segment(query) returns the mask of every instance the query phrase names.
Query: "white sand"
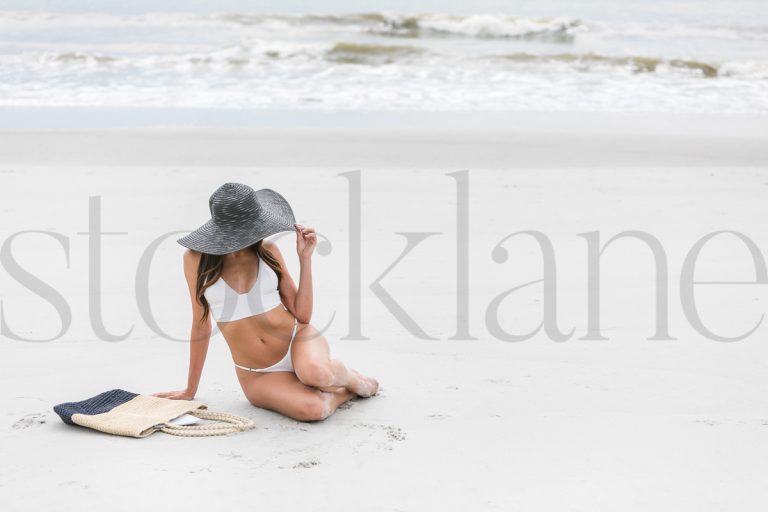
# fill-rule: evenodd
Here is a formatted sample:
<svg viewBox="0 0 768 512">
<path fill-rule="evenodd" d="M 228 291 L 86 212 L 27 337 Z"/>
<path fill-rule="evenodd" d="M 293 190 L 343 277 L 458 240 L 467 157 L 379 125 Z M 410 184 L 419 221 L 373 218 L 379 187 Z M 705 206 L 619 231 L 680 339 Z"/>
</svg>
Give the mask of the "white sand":
<svg viewBox="0 0 768 512">
<path fill-rule="evenodd" d="M 12 255 L 29 271 L 64 294 L 72 310 L 72 324 L 62 338 L 48 343 L 19 342 L 0 335 L 0 401 L 2 405 L 0 495 L 3 510 L 146 510 L 229 506 L 265 510 L 577 510 L 760 510 L 768 500 L 768 426 L 765 324 L 743 342 L 717 343 L 695 332 L 682 313 L 679 292 L 680 268 L 687 252 L 698 239 L 715 230 L 738 230 L 768 252 L 768 120 L 740 118 L 584 117 L 555 125 L 553 116 L 533 116 L 509 129 L 420 129 L 140 130 L 101 132 L 3 132 L 0 137 L 0 240 L 22 230 L 48 230 L 69 237 L 69 267 L 62 247 L 52 237 L 30 234 L 15 238 Z M 382 381 L 381 396 L 354 401 L 322 423 L 301 423 L 249 405 L 241 394 L 224 340 L 214 336 L 197 398 L 215 409 L 248 416 L 258 425 L 252 432 L 226 437 L 187 440 L 159 433 L 142 440 L 108 436 L 63 424 L 51 409 L 54 404 L 83 399 L 113 387 L 146 394 L 185 385 L 188 345 L 163 339 L 147 327 L 136 305 L 134 276 L 142 253 L 151 241 L 167 232 L 192 229 L 207 219 L 207 196 L 225 180 L 281 190 L 292 203 L 300 222 L 315 226 L 332 244 L 331 253 L 315 255 L 315 325 L 324 326 L 335 313 L 327 334 L 334 356 Z M 510 259 L 500 265 L 491 257 L 495 245 L 512 232 L 536 229 L 550 237 L 558 263 L 558 326 L 575 334 L 562 344 L 543 334 L 514 344 L 494 339 L 485 325 L 486 307 L 499 293 L 541 277 L 540 251 L 525 237 L 505 242 Z M 577 234 L 600 230 L 603 242 L 625 230 L 645 230 L 662 241 L 669 264 L 669 309 L 671 341 L 647 340 L 654 333 L 653 268 L 649 250 L 636 240 L 618 241 L 605 252 L 602 282 L 602 331 L 609 341 L 579 340 L 586 332 L 586 241 Z M 170 236 L 153 259 L 150 286 L 153 313 L 162 329 L 180 339 L 188 332 L 190 317 L 178 246 Z M 700 315 L 713 331 L 733 336 L 751 328 L 768 309 L 766 286 L 698 287 Z M 470 184 L 470 330 L 474 341 L 449 340 L 455 329 L 456 181 L 445 174 L 468 168 Z M 52 306 L 10 278 L 6 263 L 0 271 L 0 297 L 7 326 L 22 337 L 54 337 L 62 325 Z M 339 174 L 359 169 L 362 183 L 362 326 L 368 341 L 342 340 L 348 329 L 348 180 Z M 102 244 L 103 321 L 112 334 L 130 334 L 124 342 L 100 341 L 88 321 L 88 241 L 88 199 L 100 195 L 102 230 L 126 235 L 105 235 Z M 744 247 L 725 235 L 702 251 L 697 280 L 754 280 L 754 267 Z M 420 340 L 408 333 L 367 287 L 402 253 L 405 231 L 437 232 L 414 249 L 381 283 L 434 340 Z M 530 332 L 541 322 L 541 287 L 534 285 L 512 295 L 502 306 L 501 325 L 510 332 Z M 290 238 L 278 242 L 296 270 Z"/>
</svg>

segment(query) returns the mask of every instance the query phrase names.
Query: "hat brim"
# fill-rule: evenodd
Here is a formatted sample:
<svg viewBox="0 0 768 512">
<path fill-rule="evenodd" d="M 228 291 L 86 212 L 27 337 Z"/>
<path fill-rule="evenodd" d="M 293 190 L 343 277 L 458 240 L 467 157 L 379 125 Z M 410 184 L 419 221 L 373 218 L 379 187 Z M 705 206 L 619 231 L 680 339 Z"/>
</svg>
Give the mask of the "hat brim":
<svg viewBox="0 0 768 512">
<path fill-rule="evenodd" d="M 261 207 L 255 219 L 241 224 L 224 226 L 216 224 L 212 218 L 187 235 L 176 240 L 180 245 L 202 253 L 214 255 L 222 255 L 243 249 L 265 238 L 280 232 L 294 230 L 295 216 L 288 202 L 283 196 L 271 189 L 261 189 L 254 192 L 255 199 Z"/>
</svg>

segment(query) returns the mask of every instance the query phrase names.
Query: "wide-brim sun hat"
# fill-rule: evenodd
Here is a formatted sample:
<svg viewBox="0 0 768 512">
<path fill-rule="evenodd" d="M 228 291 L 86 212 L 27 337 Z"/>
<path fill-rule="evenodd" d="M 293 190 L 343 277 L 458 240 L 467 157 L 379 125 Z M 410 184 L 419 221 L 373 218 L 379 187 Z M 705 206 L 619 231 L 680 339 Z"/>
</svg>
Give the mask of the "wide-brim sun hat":
<svg viewBox="0 0 768 512">
<path fill-rule="evenodd" d="M 212 218 L 186 236 L 180 238 L 176 241 L 183 246 L 202 253 L 217 255 L 222 255 L 243 249 L 265 238 L 283 231 L 293 231 L 296 221 L 292 210 L 287 200 L 277 192 L 267 188 L 256 190 L 244 184 L 228 182 L 218 188 L 209 198 L 209 208 Z"/>
</svg>

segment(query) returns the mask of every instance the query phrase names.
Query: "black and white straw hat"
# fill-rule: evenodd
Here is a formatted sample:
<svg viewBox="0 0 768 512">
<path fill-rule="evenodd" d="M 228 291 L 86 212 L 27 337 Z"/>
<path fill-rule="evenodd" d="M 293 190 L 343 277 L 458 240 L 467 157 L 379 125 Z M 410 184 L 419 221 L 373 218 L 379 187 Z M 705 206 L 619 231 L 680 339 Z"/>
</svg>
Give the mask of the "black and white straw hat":
<svg viewBox="0 0 768 512">
<path fill-rule="evenodd" d="M 222 255 L 240 250 L 281 231 L 294 231 L 295 218 L 291 207 L 283 196 L 271 189 L 262 189 L 255 191 L 247 185 L 229 182 L 221 186 L 210 196 L 209 207 L 212 217 L 209 221 L 187 235 L 176 241 L 183 246 L 205 254 Z"/>
</svg>

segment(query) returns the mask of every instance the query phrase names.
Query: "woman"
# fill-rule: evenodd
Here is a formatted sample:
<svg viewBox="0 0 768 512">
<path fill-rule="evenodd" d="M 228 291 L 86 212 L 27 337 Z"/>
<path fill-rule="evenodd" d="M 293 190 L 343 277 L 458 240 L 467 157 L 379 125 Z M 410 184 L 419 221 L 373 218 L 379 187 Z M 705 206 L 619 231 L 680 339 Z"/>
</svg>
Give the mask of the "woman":
<svg viewBox="0 0 768 512">
<path fill-rule="evenodd" d="M 311 256 L 318 241 L 314 229 L 296 223 L 291 207 L 280 194 L 269 189 L 257 190 L 239 183 L 225 183 L 208 199 L 212 218 L 198 229 L 177 241 L 188 248 L 184 255 L 184 270 L 191 298 L 193 319 L 190 337 L 190 358 L 188 382 L 184 390 L 156 393 L 159 397 L 192 400 L 197 391 L 211 335 L 213 317 L 230 349 L 238 379 L 246 397 L 253 405 L 275 411 L 301 421 L 322 420 L 331 415 L 337 407 L 355 395 L 369 397 L 377 393 L 379 385 L 377 381 L 345 366 L 342 362 L 331 358 L 327 341 L 310 322 L 313 308 Z M 295 286 L 279 248 L 264 238 L 282 231 L 295 231 L 300 265 L 299 286 Z"/>
</svg>

